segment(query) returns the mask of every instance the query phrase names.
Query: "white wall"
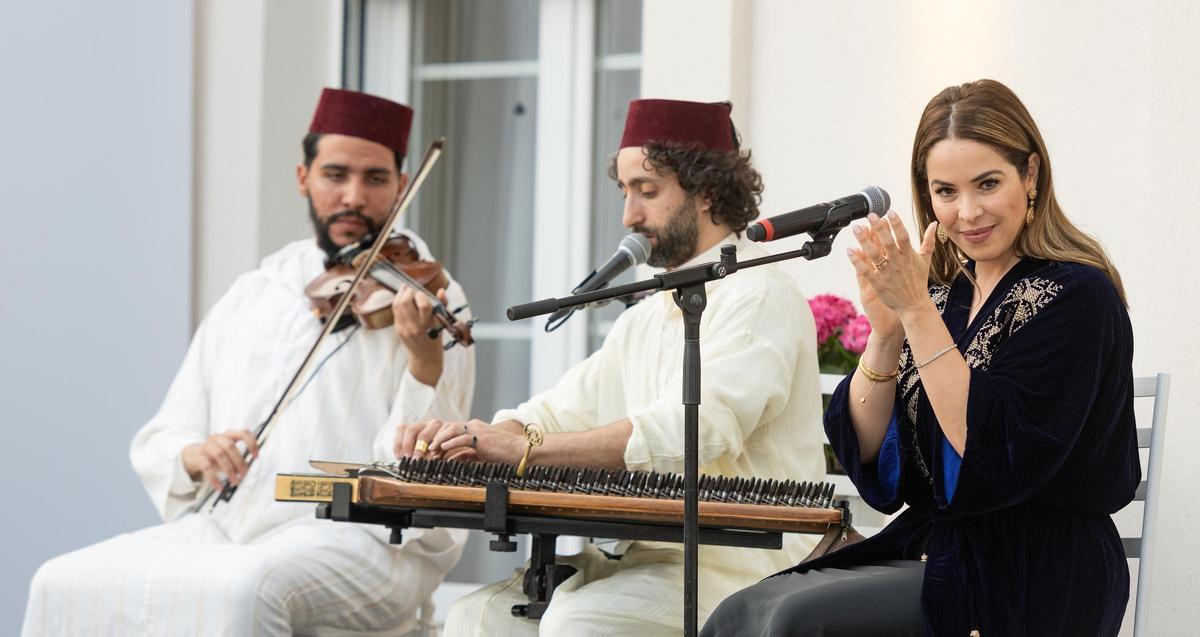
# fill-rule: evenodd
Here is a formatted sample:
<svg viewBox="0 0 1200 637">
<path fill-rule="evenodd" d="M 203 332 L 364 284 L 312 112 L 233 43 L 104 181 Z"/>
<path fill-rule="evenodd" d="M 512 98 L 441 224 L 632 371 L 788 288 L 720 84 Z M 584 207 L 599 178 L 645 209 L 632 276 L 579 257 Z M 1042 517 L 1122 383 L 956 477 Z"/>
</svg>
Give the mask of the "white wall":
<svg viewBox="0 0 1200 637">
<path fill-rule="evenodd" d="M 1173 374 L 1156 573 L 1150 621 L 1152 635 L 1190 634 L 1200 619 L 1200 606 L 1195 605 L 1197 551 L 1191 539 L 1200 520 L 1197 497 L 1200 469 L 1191 457 L 1200 447 L 1200 431 L 1191 426 L 1200 414 L 1193 388 L 1200 382 L 1200 340 L 1193 326 L 1200 307 L 1200 268 L 1193 252 L 1200 234 L 1193 190 L 1200 182 L 1195 150 L 1200 144 L 1200 60 L 1190 46 L 1200 19 L 1200 6 L 1190 2 L 1125 3 L 1097 1 L 973 3 L 922 1 L 895 3 L 704 0 L 658 0 L 646 3 L 643 96 L 689 99 L 735 99 L 734 117 L 767 183 L 763 209 L 770 215 L 847 194 L 869 184 L 881 185 L 893 196 L 893 208 L 912 218 L 907 173 L 915 125 L 926 102 L 943 87 L 988 76 L 1012 86 L 1036 118 L 1048 144 L 1056 175 L 1056 192 L 1071 218 L 1103 242 L 1125 277 L 1136 340 L 1135 371 L 1138 375 L 1164 371 Z M 807 295 L 830 291 L 856 299 L 854 281 L 843 251 L 853 237 L 840 236 L 829 259 L 789 264 Z M 798 248 L 796 239 L 775 245 L 778 250 Z"/>
<path fill-rule="evenodd" d="M 0 158 L 6 202 L 0 217 L 8 233 L 0 264 L 0 410 L 6 441 L 6 471 L 16 478 L 1 533 L 0 634 L 18 633 L 30 579 L 39 564 L 52 556 L 159 521 L 128 463 L 128 444 L 135 431 L 154 413 L 181 361 L 194 324 L 236 276 L 288 241 L 311 235 L 305 203 L 294 190 L 294 167 L 301 159 L 300 143 L 322 86 L 339 84 L 341 3 L 337 0 L 277 0 L 101 3 L 71 0 L 51 4 L 21 3 L 6 6 L 0 28 L 0 139 L 6 151 Z"/>
<path fill-rule="evenodd" d="M 0 181 L 4 195 L 0 224 L 6 234 L 0 258 L 0 425 L 4 437 L 5 507 L 0 534 L 0 634 L 18 635 L 30 579 L 39 564 L 52 556 L 158 520 L 128 462 L 128 443 L 137 429 L 154 414 L 182 356 L 189 336 L 191 260 L 192 2 L 62 0 L 54 3 L 6 3 L 0 25 Z"/>
<path fill-rule="evenodd" d="M 337 0 L 241 0 L 233 2 L 211 0 L 198 3 L 196 15 L 196 183 L 195 218 L 197 241 L 194 320 L 198 321 L 238 275 L 256 267 L 261 258 L 293 240 L 313 236 L 305 200 L 298 195 L 294 168 L 302 159 L 301 145 L 322 87 L 340 87 L 341 2 Z"/>
</svg>

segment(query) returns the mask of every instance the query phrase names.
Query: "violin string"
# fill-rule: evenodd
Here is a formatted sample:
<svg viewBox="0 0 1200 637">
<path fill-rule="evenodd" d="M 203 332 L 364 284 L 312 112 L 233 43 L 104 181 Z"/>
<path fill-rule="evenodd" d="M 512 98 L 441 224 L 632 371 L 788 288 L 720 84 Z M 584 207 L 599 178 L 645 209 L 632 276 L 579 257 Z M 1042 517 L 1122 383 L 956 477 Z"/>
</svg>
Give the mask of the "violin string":
<svg viewBox="0 0 1200 637">
<path fill-rule="evenodd" d="M 465 304 L 450 312 L 438 296 L 421 284 L 405 271 L 386 259 L 379 259 L 371 268 L 372 272 L 377 269 L 386 271 L 399 279 L 415 291 L 422 294 L 430 300 L 432 305 L 434 314 L 443 320 L 443 325 L 430 331 L 430 337 L 435 338 L 440 331 L 455 322 L 454 316 L 469 306 Z M 391 237 L 408 239 L 405 235 L 394 231 Z M 415 248 L 409 251 L 415 253 Z M 384 283 L 390 289 L 391 285 Z M 459 342 L 456 337 L 454 343 Z M 392 290 L 398 293 L 400 290 Z"/>
<path fill-rule="evenodd" d="M 378 267 L 386 270 L 394 274 L 415 290 L 427 296 L 432 302 L 435 314 L 438 314 L 448 322 L 454 322 L 453 316 L 437 296 L 432 292 L 427 289 L 405 272 L 390 262 L 380 260 L 374 267 Z M 465 305 L 455 311 L 455 313 L 465 308 Z"/>
<path fill-rule="evenodd" d="M 440 299 L 432 292 L 427 289 L 402 270 L 389 262 L 381 260 L 374 267 L 378 267 L 386 270 L 395 275 L 403 280 L 415 290 L 422 293 L 426 296 L 436 305 L 441 305 Z"/>
</svg>

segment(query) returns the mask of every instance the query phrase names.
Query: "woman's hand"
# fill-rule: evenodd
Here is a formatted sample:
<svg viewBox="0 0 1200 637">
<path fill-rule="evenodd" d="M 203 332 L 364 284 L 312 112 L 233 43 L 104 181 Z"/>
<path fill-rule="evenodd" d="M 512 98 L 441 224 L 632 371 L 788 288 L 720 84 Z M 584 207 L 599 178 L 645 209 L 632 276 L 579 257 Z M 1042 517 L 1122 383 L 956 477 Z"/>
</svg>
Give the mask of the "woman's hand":
<svg viewBox="0 0 1200 637">
<path fill-rule="evenodd" d="M 860 294 L 860 300 L 865 315 L 870 323 L 872 335 L 887 341 L 902 340 L 904 335 L 903 329 L 898 316 L 879 298 L 867 277 L 867 273 L 871 266 L 861 267 L 860 263 L 867 259 L 863 254 L 861 249 L 848 248 L 847 253 L 854 268 Z M 859 237 L 860 242 L 868 239 L 864 237 Z M 859 236 L 856 227 L 855 236 Z"/>
<path fill-rule="evenodd" d="M 898 215 L 893 211 L 881 218 L 873 214 L 868 215 L 868 224 L 854 226 L 854 233 L 860 244 L 859 249 L 849 249 L 848 253 L 855 268 L 864 310 L 874 330 L 881 338 L 892 339 L 905 333 L 900 319 L 905 313 L 929 305 L 928 282 L 931 257 L 935 240 L 936 222 L 931 223 L 925 230 L 921 245 L 916 250 L 912 245 L 907 231 Z"/>
</svg>

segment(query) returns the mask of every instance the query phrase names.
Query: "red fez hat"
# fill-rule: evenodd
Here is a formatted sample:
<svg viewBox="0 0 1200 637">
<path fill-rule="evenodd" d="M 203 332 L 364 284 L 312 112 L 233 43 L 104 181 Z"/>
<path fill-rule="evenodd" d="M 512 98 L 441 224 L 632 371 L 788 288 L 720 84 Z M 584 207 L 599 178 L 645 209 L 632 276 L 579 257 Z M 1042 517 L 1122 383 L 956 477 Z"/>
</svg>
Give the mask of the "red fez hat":
<svg viewBox="0 0 1200 637">
<path fill-rule="evenodd" d="M 345 90 L 325 88 L 322 93 L 309 129 L 310 133 L 347 135 L 378 143 L 405 155 L 413 114 L 409 107 L 386 99 L 363 93 Z"/>
<path fill-rule="evenodd" d="M 732 124 L 729 117 L 732 107 L 728 102 L 706 103 L 660 99 L 638 99 L 630 103 L 620 148 L 638 147 L 653 143 L 667 144 L 729 152 L 735 151 Z"/>
</svg>

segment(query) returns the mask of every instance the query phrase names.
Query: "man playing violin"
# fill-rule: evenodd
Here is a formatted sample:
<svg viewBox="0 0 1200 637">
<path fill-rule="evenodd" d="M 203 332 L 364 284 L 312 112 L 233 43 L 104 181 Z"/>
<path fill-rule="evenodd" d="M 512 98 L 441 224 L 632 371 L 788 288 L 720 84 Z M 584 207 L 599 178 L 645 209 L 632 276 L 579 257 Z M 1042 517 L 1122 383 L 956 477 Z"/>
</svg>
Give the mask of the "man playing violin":
<svg viewBox="0 0 1200 637">
<path fill-rule="evenodd" d="M 509 463 L 519 468 L 529 464 L 683 472 L 684 432 L 682 397 L 683 319 L 669 293 L 658 293 L 621 314 L 599 350 L 566 373 L 556 386 L 513 409 L 500 411 L 491 422 L 431 420 L 398 426 L 394 448 L 398 457 L 441 457 Z M 814 321 L 794 281 L 775 266 L 764 265 L 707 285 L 708 304 L 701 323 L 703 376 L 698 465 L 705 474 L 819 481 L 824 475 Z M 718 260 L 721 244 L 735 244 L 742 260 L 766 255 L 764 248 L 745 239 L 742 232 L 757 215 L 762 184 L 730 121 L 730 104 L 638 99 L 631 103 L 621 146 L 608 171 L 625 197 L 623 225 L 648 237 L 653 248 L 649 264 L 670 269 Z M 519 576 L 487 587 L 460 600 L 449 610 L 446 635 L 678 635 L 683 625 L 682 545 L 634 542 L 615 560 L 590 546 L 580 555 L 562 559 L 579 570 L 558 587 L 541 622 L 511 617 L 511 606 L 525 602 Z M 812 547 L 813 539 L 789 534 L 781 551 L 702 546 L 699 555 L 699 621 L 742 582 L 752 583 L 800 560 Z"/>
<path fill-rule="evenodd" d="M 396 424 L 434 417 L 462 419 L 468 415 L 474 380 L 474 351 L 460 346 L 443 352 L 444 332 L 431 339 L 433 303 L 425 293 L 402 289 L 391 304 L 395 327 L 372 329 L 351 326 L 322 341 L 293 401 L 279 412 L 268 444 L 259 447 L 251 430 L 265 418 L 322 330 L 303 291 L 326 270 L 326 261 L 342 248 L 379 232 L 408 181 L 401 169 L 413 113 L 408 107 L 363 93 L 325 89 L 303 144 L 304 162 L 295 169 L 300 193 L 307 199 L 316 238 L 294 242 L 264 259 L 259 268 L 240 277 L 203 320 L 159 412 L 138 432 L 131 446 L 132 463 L 165 524 L 117 537 L 48 561 L 33 579 L 24 625 L 24 634 L 307 634 L 338 630 L 402 632 L 413 626 L 420 608 L 460 556 L 466 532 L 440 529 L 408 531 L 399 547 L 387 544 L 386 529 L 355 525 L 335 525 L 313 519 L 311 507 L 274 502 L 275 473 L 302 470 L 312 458 L 389 458 Z M 220 489 L 225 480 L 238 489 L 232 498 L 190 513 L 204 484 Z M 453 307 L 466 304 L 461 287 L 452 281 L 436 298 Z M 431 258 L 422 240 L 406 233 L 425 260 Z"/>
</svg>

